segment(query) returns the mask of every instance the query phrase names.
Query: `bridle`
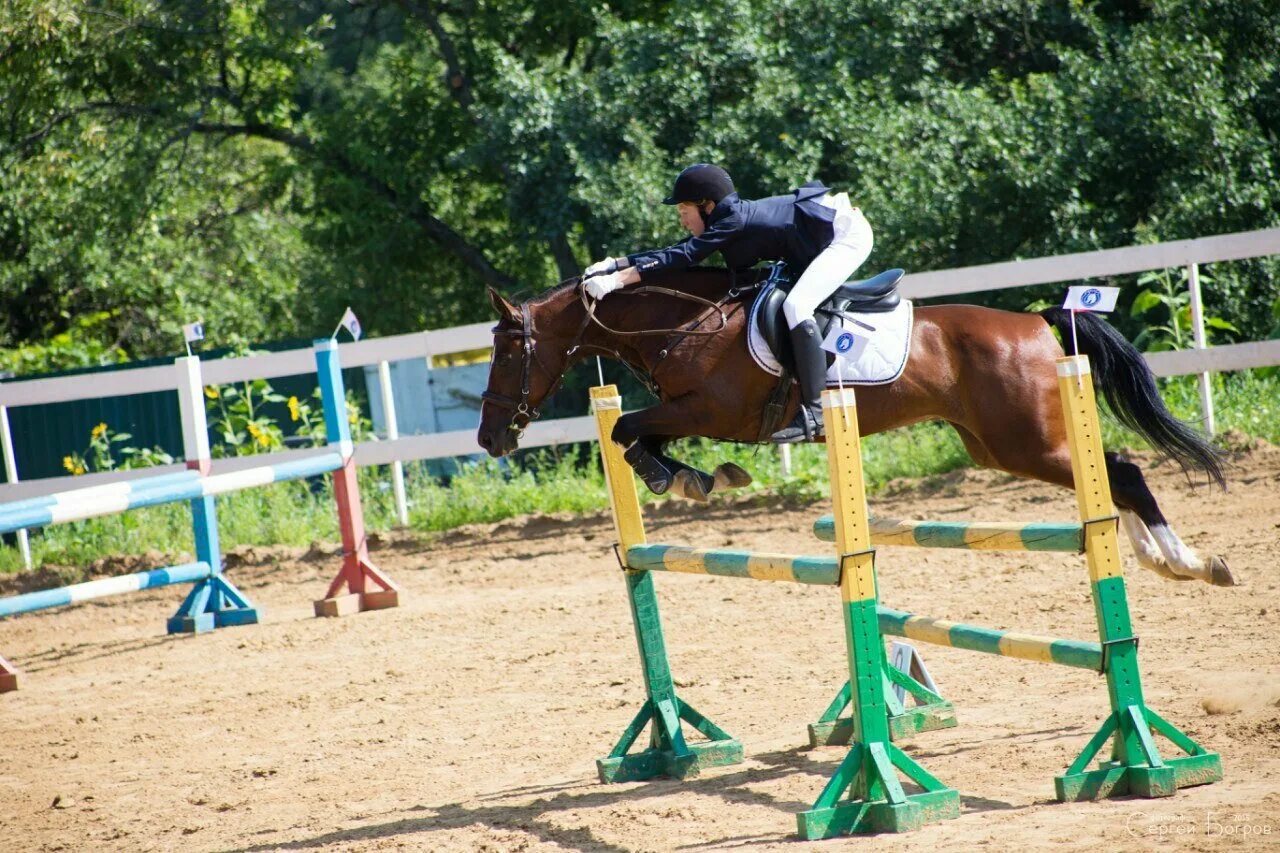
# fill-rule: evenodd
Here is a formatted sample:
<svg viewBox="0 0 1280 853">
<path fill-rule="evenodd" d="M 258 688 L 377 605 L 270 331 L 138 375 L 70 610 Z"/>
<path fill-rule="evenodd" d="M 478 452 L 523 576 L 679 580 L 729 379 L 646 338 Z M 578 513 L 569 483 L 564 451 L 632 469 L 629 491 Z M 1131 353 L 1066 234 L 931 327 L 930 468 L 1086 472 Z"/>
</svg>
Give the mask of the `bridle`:
<svg viewBox="0 0 1280 853">
<path fill-rule="evenodd" d="M 696 295 L 661 287 L 649 286 L 631 288 L 624 292 L 630 295 L 658 294 L 672 296 L 708 306 L 707 310 L 685 326 L 689 328 L 649 329 L 633 331 L 616 330 L 608 326 L 594 315 L 599 301 L 590 298 L 584 286 L 586 279 L 579 276 L 576 287 L 584 308 L 584 317 L 571 344 L 565 352 L 565 361 L 583 346 L 582 340 L 589 326 L 593 323 L 609 334 L 620 337 L 678 335 L 680 341 L 689 336 L 709 336 L 718 334 L 727 328 L 727 319 L 723 307 L 728 301 L 759 286 L 744 288 L 732 287 L 723 299 L 717 302 Z M 515 431 L 518 442 L 531 422 L 539 418 L 540 410 L 529 405 L 532 368 L 535 362 L 545 375 L 553 380 L 543 399 L 551 398 L 565 378 L 564 369 L 555 375 L 544 366 L 536 351 L 536 333 L 528 303 L 519 304 L 521 328 L 504 328 L 500 322 L 492 331 L 496 335 L 503 335 L 521 338 L 522 359 L 520 400 L 486 389 L 481 395 L 482 400 L 514 412 L 508 429 Z M 657 389 L 652 379 L 639 375 L 617 351 L 591 345 L 619 359 L 656 397 Z M 715 329 L 703 330 L 696 327 L 713 314 L 719 315 L 720 323 Z M 673 344 L 662 349 L 658 359 L 665 359 Z"/>
<path fill-rule="evenodd" d="M 503 328 L 501 323 L 493 328 L 492 333 L 522 338 L 521 398 L 517 400 L 487 389 L 481 394 L 481 399 L 497 406 L 514 412 L 509 428 L 515 431 L 519 441 L 529 424 L 540 416 L 540 409 L 529 406 L 532 365 L 535 361 L 545 374 L 551 376 L 550 372 L 542 364 L 535 351 L 536 343 L 532 319 L 527 303 L 520 303 L 522 329 Z M 546 396 L 551 396 L 564 378 L 563 370 L 555 379 Z M 523 424 L 516 423 L 520 417 L 524 418 Z"/>
</svg>

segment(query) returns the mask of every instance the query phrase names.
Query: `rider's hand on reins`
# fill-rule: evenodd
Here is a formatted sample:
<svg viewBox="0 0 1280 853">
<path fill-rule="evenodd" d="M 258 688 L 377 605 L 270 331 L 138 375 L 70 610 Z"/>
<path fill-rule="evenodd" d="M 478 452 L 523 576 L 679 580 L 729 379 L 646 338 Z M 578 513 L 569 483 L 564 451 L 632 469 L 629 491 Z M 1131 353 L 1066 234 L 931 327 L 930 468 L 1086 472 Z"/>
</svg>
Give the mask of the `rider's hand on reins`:
<svg viewBox="0 0 1280 853">
<path fill-rule="evenodd" d="M 584 271 L 583 278 L 590 278 L 601 275 L 617 272 L 619 268 L 618 260 L 609 256 L 603 260 L 589 266 Z"/>
<path fill-rule="evenodd" d="M 588 294 L 595 299 L 601 299 L 610 293 L 621 288 L 623 283 L 619 274 L 615 272 L 600 274 L 593 277 L 585 283 L 585 288 Z M 590 274 L 590 268 L 586 271 Z"/>
</svg>

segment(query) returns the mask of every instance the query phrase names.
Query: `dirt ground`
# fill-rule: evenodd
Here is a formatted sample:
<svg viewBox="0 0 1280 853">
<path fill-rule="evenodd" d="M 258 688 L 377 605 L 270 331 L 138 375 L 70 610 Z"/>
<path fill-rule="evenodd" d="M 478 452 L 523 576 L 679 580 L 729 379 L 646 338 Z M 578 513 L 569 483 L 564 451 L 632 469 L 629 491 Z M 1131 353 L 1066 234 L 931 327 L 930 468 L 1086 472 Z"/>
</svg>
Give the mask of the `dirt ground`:
<svg viewBox="0 0 1280 853">
<path fill-rule="evenodd" d="M 0 621 L 0 651 L 25 673 L 23 689 L 0 697 L 0 850 L 631 850 L 796 849 L 794 813 L 812 803 L 845 752 L 837 747 L 806 749 L 805 725 L 819 715 L 843 679 L 845 655 L 836 593 L 830 589 L 673 575 L 657 577 L 672 667 L 682 696 L 743 742 L 748 761 L 689 780 L 602 786 L 594 770 L 644 699 L 632 630 L 606 517 L 526 520 L 458 531 L 428 544 L 398 533 L 381 540 L 374 557 L 405 589 L 400 608 L 341 619 L 313 619 L 310 606 L 338 565 L 335 555 L 251 549 L 234 554 L 228 574 L 264 610 L 264 623 L 195 637 L 166 637 L 163 625 L 185 590 L 156 590 Z M 1107 710 L 1105 683 L 1093 673 L 926 646 L 922 653 L 944 693 L 956 703 L 960 727 L 916 736 L 905 750 L 962 794 L 963 815 L 911 835 L 824 841 L 821 849 L 1277 849 L 1280 822 L 1280 449 L 1266 447 L 1237 455 L 1230 494 L 1192 490 L 1166 466 L 1155 470 L 1153 483 L 1175 527 L 1192 547 L 1226 555 L 1242 584 L 1232 590 L 1163 580 L 1125 560 L 1149 704 L 1223 759 L 1226 781 L 1164 799 L 1058 804 L 1052 782 L 1083 746 Z M 911 612 L 1080 639 L 1096 638 L 1083 560 L 1070 555 L 986 554 L 885 548 L 878 561 L 883 602 Z M 970 471 L 902 487 L 873 501 L 877 511 L 906 517 L 1041 520 L 1074 518 L 1071 494 L 991 473 Z M 673 505 L 647 515 L 651 541 L 824 554 L 808 530 L 824 506 L 790 507 L 766 500 L 705 508 Z"/>
</svg>

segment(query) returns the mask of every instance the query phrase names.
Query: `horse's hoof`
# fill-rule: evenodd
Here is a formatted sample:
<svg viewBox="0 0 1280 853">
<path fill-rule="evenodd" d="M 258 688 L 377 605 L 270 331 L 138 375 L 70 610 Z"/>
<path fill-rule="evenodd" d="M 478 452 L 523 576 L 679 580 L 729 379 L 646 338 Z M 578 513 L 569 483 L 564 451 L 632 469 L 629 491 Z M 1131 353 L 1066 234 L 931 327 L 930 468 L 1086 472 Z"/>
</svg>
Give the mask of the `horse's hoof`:
<svg viewBox="0 0 1280 853">
<path fill-rule="evenodd" d="M 681 470 L 676 473 L 672 481 L 671 492 L 687 499 L 703 503 L 709 502 L 708 492 L 701 480 L 697 475 L 688 470 Z"/>
<path fill-rule="evenodd" d="M 1237 582 L 1227 565 L 1226 561 L 1221 557 L 1215 555 L 1210 557 L 1208 565 L 1210 572 L 1210 577 L 1209 582 L 1215 586 L 1229 587 L 1237 585 Z"/>
<path fill-rule="evenodd" d="M 735 463 L 722 463 L 715 470 L 713 476 L 713 489 L 718 490 L 740 488 L 750 485 L 754 479 L 749 473 Z"/>
</svg>

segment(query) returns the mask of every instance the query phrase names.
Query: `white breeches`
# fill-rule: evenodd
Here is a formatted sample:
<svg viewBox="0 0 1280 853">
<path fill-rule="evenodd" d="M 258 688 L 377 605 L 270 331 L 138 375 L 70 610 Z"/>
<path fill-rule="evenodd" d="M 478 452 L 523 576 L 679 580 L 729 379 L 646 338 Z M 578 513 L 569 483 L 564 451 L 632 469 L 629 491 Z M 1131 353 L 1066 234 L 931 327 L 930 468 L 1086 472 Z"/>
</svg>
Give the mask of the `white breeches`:
<svg viewBox="0 0 1280 853">
<path fill-rule="evenodd" d="M 816 308 L 852 276 L 868 257 L 873 247 L 873 235 L 871 227 L 860 209 L 851 206 L 846 193 L 824 196 L 822 203 L 836 211 L 834 223 L 834 238 L 831 244 L 816 257 L 794 285 L 784 303 L 783 310 L 789 327 L 794 328 L 804 321 L 813 319 Z"/>
</svg>

